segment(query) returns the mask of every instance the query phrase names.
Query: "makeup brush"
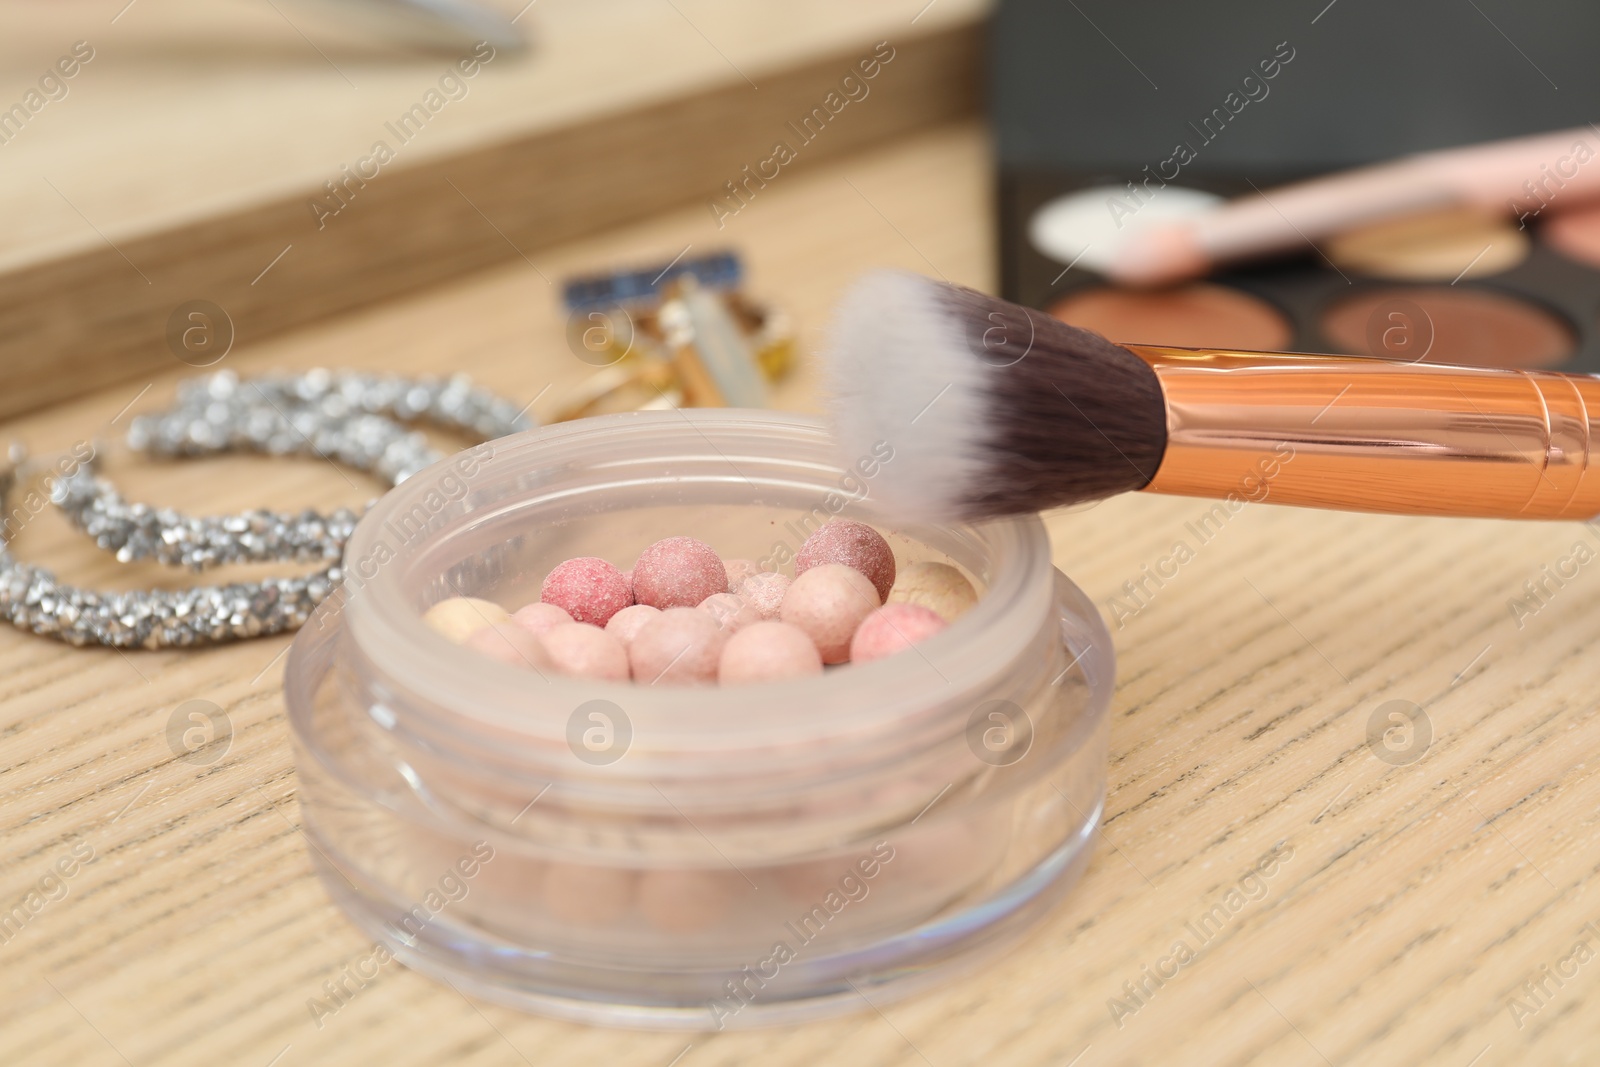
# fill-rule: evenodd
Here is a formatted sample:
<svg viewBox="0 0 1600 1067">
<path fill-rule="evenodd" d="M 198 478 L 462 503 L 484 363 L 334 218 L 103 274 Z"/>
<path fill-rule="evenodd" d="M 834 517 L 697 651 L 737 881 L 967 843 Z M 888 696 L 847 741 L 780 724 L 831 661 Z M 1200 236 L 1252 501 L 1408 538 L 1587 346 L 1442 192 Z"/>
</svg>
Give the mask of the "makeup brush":
<svg viewBox="0 0 1600 1067">
<path fill-rule="evenodd" d="M 1247 195 L 1181 219 L 1127 227 L 1119 243 L 1096 253 L 1105 273 L 1121 284 L 1136 286 L 1161 285 L 1204 275 L 1219 265 L 1305 247 L 1306 243 L 1363 224 L 1449 207 L 1476 207 L 1495 214 L 1536 213 L 1548 199 L 1571 205 L 1600 194 L 1600 164 L 1595 164 L 1595 129 L 1579 128 L 1423 153 Z M 1163 192 L 1149 189 L 1157 204 Z"/>
<path fill-rule="evenodd" d="M 839 304 L 827 350 L 831 418 L 847 461 L 893 449 L 870 482 L 870 494 L 885 510 L 913 521 L 969 520 L 1042 510 L 1137 490 L 1192 496 L 1403 514 L 1565 519 L 1600 515 L 1600 469 L 1590 470 L 1591 440 L 1600 448 L 1600 379 L 1547 372 L 1457 367 L 1350 356 L 1242 352 L 1117 344 L 1028 308 L 909 273 L 877 272 L 859 281 Z"/>
</svg>

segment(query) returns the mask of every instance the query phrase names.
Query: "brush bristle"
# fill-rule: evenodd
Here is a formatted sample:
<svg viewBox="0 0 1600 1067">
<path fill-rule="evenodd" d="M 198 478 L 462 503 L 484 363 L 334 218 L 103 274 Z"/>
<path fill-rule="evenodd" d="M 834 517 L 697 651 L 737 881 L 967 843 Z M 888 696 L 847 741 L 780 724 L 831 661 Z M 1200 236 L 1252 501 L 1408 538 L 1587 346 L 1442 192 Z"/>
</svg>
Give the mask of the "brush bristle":
<svg viewBox="0 0 1600 1067">
<path fill-rule="evenodd" d="M 827 353 L 833 427 L 849 463 L 893 449 L 869 482 L 871 496 L 888 512 L 913 521 L 969 520 L 1037 511 L 1143 488 L 1156 473 L 1166 446 L 1166 417 L 1160 384 L 1153 370 L 1141 358 L 1093 333 L 1067 325 L 1041 312 L 913 274 L 883 271 L 867 275 L 849 291 L 837 309 Z"/>
</svg>

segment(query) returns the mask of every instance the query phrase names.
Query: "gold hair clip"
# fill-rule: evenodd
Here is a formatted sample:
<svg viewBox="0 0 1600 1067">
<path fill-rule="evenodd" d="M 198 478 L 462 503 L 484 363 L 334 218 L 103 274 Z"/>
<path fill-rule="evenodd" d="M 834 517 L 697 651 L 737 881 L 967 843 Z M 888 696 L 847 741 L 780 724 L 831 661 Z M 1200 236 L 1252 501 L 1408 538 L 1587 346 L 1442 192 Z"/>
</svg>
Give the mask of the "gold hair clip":
<svg viewBox="0 0 1600 1067">
<path fill-rule="evenodd" d="M 569 345 L 579 358 L 600 368 L 563 399 L 550 421 L 563 421 L 601 413 L 671 407 L 765 407 L 765 386 L 786 376 L 794 363 L 795 335 L 788 316 L 751 300 L 737 289 L 743 271 L 733 253 L 722 253 L 652 269 L 570 280 L 565 287 Z"/>
</svg>

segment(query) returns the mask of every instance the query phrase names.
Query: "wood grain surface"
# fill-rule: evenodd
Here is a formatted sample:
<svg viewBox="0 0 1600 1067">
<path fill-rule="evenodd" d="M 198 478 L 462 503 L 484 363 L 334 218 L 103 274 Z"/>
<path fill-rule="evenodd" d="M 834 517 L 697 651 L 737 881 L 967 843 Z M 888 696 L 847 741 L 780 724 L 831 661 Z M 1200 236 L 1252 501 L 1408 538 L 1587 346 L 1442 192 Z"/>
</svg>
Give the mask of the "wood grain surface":
<svg viewBox="0 0 1600 1067">
<path fill-rule="evenodd" d="M 1600 857 L 1600 740 L 1596 533 L 1581 526 L 1354 516 L 1252 505 L 1198 533 L 1206 502 L 1135 495 L 1049 518 L 1058 564 L 1107 609 L 1119 651 L 1107 818 L 1084 881 L 1025 944 L 999 962 L 918 998 L 799 1028 L 697 1036 L 619 1032 L 546 1021 L 476 1001 L 394 964 L 319 1029 L 306 1001 L 372 947 L 332 907 L 307 864 L 279 683 L 284 639 L 186 653 L 74 650 L 15 632 L 0 636 L 0 911 L 38 892 L 40 906 L 0 947 L 0 1063 L 33 1065 L 624 1064 L 633 1067 L 779 1065 L 1417 1065 L 1591 1064 L 1600 1060 L 1600 897 L 1585 898 Z M 993 275 L 984 131 L 964 124 L 893 144 L 778 182 L 719 234 L 695 207 L 629 226 L 434 291 L 234 351 L 223 364 L 241 373 L 321 365 L 424 371 L 461 367 L 495 388 L 548 405 L 588 370 L 567 352 L 551 277 L 735 242 L 751 264 L 751 289 L 790 308 L 813 348 L 831 300 L 862 267 L 892 264 L 983 286 Z M 315 461 L 216 460 L 159 466 L 113 456 L 109 470 L 133 497 L 194 509 L 357 503 L 373 491 L 363 476 Z M 42 452 L 117 433 L 127 414 L 164 399 L 187 368 L 179 366 L 4 427 Z M 186 581 L 107 561 L 47 512 L 26 523 L 18 550 L 86 584 Z M 232 724 L 227 751 L 206 764 L 179 759 L 164 736 L 172 710 L 192 698 L 216 702 Z M 1371 718 L 1391 700 L 1419 704 L 1426 727 L 1372 741 Z M 1532 612 L 1513 607 L 1548 568 L 1567 573 Z M 777 397 L 783 407 L 815 406 L 809 368 Z M 1250 874 L 1276 848 L 1270 875 Z"/>
<path fill-rule="evenodd" d="M 600 9 L 582 0 L 502 1 L 535 43 L 529 51 L 417 56 L 318 31 L 300 5 L 200 0 L 92 0 L 54 5 L 0 0 L 0 16 L 16 24 L 0 41 L 0 196 L 9 224 L 0 229 L 0 360 L 10 372 L 0 414 L 15 414 L 81 394 L 84 388 L 145 377 L 170 364 L 167 324 L 176 307 L 202 298 L 224 308 L 241 343 L 506 261 L 535 262 L 544 248 L 686 203 L 705 203 L 765 158 L 790 121 L 798 123 L 882 40 L 892 57 L 785 167 L 796 169 L 975 111 L 982 0 L 894 0 L 867 5 L 835 0 L 757 6 L 732 0 L 608 0 Z M 7 108 L 31 94 L 39 109 L 7 123 Z"/>
</svg>

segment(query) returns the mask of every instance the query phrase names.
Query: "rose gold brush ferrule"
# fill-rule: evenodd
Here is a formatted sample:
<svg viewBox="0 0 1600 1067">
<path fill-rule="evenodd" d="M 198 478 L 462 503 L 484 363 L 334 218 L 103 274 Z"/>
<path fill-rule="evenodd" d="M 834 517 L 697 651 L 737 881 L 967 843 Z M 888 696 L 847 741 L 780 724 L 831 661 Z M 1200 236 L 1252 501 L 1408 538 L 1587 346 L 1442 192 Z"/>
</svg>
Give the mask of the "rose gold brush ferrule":
<svg viewBox="0 0 1600 1067">
<path fill-rule="evenodd" d="M 1389 513 L 1542 519 L 1588 519 L 1600 513 L 1600 470 L 1590 469 L 1590 441 L 1600 441 L 1600 379 L 1551 373 L 1402 363 L 1363 357 L 1258 353 L 1126 345 L 1155 369 L 1166 401 L 1168 440 L 1161 465 L 1146 489 L 1161 493 Z"/>
</svg>

